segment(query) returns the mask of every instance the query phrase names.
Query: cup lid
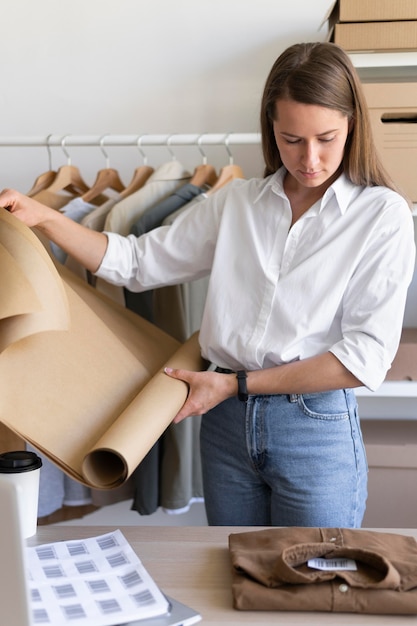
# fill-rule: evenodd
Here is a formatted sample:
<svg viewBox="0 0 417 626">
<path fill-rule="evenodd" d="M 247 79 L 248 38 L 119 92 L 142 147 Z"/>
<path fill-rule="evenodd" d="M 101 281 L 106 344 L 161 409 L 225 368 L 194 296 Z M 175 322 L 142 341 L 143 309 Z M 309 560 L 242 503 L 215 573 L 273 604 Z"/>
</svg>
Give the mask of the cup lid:
<svg viewBox="0 0 417 626">
<path fill-rule="evenodd" d="M 17 473 L 34 470 L 40 468 L 42 465 L 42 459 L 35 454 L 37 453 L 21 450 L 23 451 L 11 451 L 0 454 L 0 473 Z"/>
</svg>

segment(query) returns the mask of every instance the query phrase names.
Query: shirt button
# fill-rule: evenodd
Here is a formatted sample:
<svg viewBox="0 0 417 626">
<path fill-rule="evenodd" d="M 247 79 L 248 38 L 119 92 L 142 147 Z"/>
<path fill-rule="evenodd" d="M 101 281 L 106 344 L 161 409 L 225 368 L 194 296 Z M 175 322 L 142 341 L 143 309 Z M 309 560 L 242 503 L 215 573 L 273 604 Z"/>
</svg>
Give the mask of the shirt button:
<svg viewBox="0 0 417 626">
<path fill-rule="evenodd" d="M 330 539 L 330 542 L 335 542 L 336 540 L 336 538 L 334 537 Z"/>
<path fill-rule="evenodd" d="M 349 586 L 346 584 L 343 584 L 339 585 L 339 590 L 341 593 L 345 593 L 349 590 Z"/>
</svg>

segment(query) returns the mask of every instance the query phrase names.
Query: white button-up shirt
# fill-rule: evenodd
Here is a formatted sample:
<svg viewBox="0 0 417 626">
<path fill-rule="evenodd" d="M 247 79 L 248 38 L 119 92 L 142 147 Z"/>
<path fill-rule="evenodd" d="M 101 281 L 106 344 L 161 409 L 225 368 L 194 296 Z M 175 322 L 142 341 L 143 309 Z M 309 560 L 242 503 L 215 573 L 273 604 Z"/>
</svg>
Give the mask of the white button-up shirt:
<svg viewBox="0 0 417 626">
<path fill-rule="evenodd" d="M 270 367 L 331 351 L 364 385 L 373 390 L 383 381 L 398 348 L 408 287 L 414 271 L 415 253 L 413 218 L 407 203 L 400 195 L 386 188 L 355 186 L 342 174 L 326 192 L 293 226 L 290 204 L 283 188 L 285 169 L 265 179 L 237 180 L 182 213 L 171 226 L 161 227 L 139 238 L 108 233 L 108 249 L 96 275 L 135 291 L 184 282 L 209 274 L 210 278 L 200 335 L 201 352 L 205 358 L 222 367 L 251 370 Z"/>
</svg>

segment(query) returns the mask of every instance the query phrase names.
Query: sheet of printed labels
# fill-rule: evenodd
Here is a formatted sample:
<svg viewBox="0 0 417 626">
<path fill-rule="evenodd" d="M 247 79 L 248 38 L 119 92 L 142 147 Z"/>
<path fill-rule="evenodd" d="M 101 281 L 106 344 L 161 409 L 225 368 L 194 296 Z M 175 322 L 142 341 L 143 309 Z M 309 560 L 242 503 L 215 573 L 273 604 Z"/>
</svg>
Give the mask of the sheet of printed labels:
<svg viewBox="0 0 417 626">
<path fill-rule="evenodd" d="M 160 590 L 120 530 L 116 530 L 109 533 L 91 538 L 56 542 L 27 548 L 27 564 L 29 571 L 29 585 L 33 624 L 52 624 L 56 626 L 107 626 L 164 615 L 169 611 L 169 602 Z"/>
</svg>

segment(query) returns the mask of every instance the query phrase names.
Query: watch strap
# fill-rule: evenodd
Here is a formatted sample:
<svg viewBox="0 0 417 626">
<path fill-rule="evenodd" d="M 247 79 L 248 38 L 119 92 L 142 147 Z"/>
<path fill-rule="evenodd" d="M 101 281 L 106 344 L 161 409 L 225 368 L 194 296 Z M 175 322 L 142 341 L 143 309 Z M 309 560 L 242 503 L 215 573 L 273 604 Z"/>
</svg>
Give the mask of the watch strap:
<svg viewBox="0 0 417 626">
<path fill-rule="evenodd" d="M 243 402 L 247 402 L 248 398 L 247 381 L 247 372 L 244 370 L 240 370 L 236 372 L 238 384 L 238 393 L 237 395 L 239 400 Z"/>
</svg>

